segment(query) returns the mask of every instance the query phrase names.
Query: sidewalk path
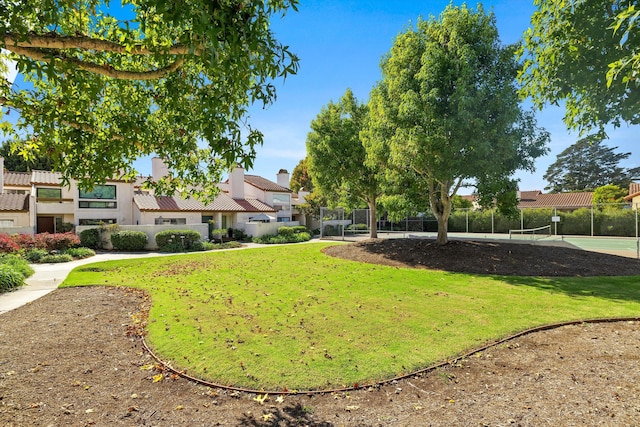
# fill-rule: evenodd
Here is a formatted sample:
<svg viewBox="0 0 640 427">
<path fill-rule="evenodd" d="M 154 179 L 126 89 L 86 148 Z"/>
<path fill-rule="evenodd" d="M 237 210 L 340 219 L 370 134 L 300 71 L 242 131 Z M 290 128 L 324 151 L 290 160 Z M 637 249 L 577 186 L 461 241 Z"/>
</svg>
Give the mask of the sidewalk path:
<svg viewBox="0 0 640 427">
<path fill-rule="evenodd" d="M 47 264 L 30 264 L 36 272 L 25 281 L 26 285 L 14 291 L 6 293 L 0 293 L 0 315 L 8 311 L 12 310 L 35 300 L 43 296 L 56 289 L 74 268 L 82 265 L 105 261 L 138 258 L 195 254 L 193 252 L 185 253 L 168 253 L 152 252 L 136 253 L 107 252 L 103 253 L 98 253 L 92 257 L 65 263 Z M 223 251 L 231 251 L 266 246 L 253 243 L 243 243 L 243 246 L 239 248 L 223 249 Z"/>
<path fill-rule="evenodd" d="M 155 253 L 99 253 L 92 257 L 65 263 L 47 264 L 33 264 L 31 265 L 35 272 L 32 276 L 25 280 L 26 285 L 14 291 L 6 293 L 0 294 L 0 314 L 14 309 L 37 299 L 56 289 L 59 285 L 75 267 L 86 264 L 111 260 L 159 256 L 172 255 L 175 254 Z"/>
</svg>

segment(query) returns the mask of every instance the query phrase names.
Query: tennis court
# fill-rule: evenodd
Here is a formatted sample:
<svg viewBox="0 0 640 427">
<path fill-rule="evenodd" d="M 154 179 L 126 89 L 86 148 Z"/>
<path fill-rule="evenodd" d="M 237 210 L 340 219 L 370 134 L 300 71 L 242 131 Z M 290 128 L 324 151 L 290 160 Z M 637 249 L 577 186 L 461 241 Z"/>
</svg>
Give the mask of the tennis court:
<svg viewBox="0 0 640 427">
<path fill-rule="evenodd" d="M 505 233 L 466 233 L 450 232 L 448 235 L 450 239 L 484 239 L 529 242 L 533 244 L 557 244 L 561 242 L 572 245 L 580 249 L 634 258 L 640 258 L 639 247 L 640 243 L 639 239 L 632 237 L 611 237 L 583 236 L 537 235 L 512 235 L 510 240 L 510 235 Z M 391 232 L 383 231 L 378 233 L 378 238 L 435 238 L 438 233 L 430 232 Z"/>
</svg>

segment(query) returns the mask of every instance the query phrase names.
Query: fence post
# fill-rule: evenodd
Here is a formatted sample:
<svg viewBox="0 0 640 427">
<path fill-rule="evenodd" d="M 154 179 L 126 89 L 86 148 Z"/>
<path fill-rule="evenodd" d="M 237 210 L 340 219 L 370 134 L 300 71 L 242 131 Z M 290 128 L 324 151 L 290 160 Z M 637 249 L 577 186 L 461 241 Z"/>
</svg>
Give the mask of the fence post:
<svg viewBox="0 0 640 427">
<path fill-rule="evenodd" d="M 491 234 L 494 234 L 494 209 L 492 209 L 491 212 Z"/>
<path fill-rule="evenodd" d="M 467 208 L 466 211 L 466 233 L 469 233 L 469 209 L 471 208 Z"/>
<path fill-rule="evenodd" d="M 592 204 L 591 209 L 591 235 L 593 238 L 594 234 L 594 207 Z"/>
</svg>

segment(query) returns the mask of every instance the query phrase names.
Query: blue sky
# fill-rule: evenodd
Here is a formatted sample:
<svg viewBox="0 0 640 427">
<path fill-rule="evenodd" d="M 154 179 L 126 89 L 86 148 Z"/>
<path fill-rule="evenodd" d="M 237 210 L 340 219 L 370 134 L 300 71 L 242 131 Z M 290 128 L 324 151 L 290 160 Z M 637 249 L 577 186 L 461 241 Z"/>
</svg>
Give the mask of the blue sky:
<svg viewBox="0 0 640 427">
<path fill-rule="evenodd" d="M 277 82 L 278 96 L 277 102 L 266 110 L 253 108 L 250 122 L 264 133 L 265 141 L 258 153 L 252 173 L 274 180 L 279 169 L 284 168 L 290 172 L 305 155 L 305 141 L 311 122 L 328 102 L 337 101 L 349 87 L 361 101 L 366 101 L 373 86 L 380 78 L 379 60 L 389 51 L 396 36 L 421 16 L 438 15 L 450 2 L 444 0 L 302 0 L 298 12 L 288 12 L 284 18 L 273 18 L 273 29 L 281 42 L 290 46 L 300 59 L 300 72 L 283 82 Z M 539 125 L 551 132 L 550 153 L 536 162 L 536 173 L 523 173 L 515 175 L 521 180 L 520 188 L 524 190 L 543 189 L 546 183 L 542 178 L 547 168 L 561 151 L 579 139 L 577 133 L 569 133 L 562 121 L 564 110 L 557 107 L 550 107 L 537 114 Z M 485 9 L 494 11 L 501 40 L 506 44 L 518 42 L 528 26 L 534 9 L 533 0 L 504 0 L 484 2 Z M 609 132 L 608 146 L 619 147 L 618 152 L 633 152 L 624 167 L 640 166 L 640 127 L 625 127 Z"/>
<path fill-rule="evenodd" d="M 349 87 L 362 102 L 367 102 L 370 91 L 381 76 L 379 65 L 381 59 L 390 49 L 396 36 L 421 17 L 436 16 L 449 4 L 449 0 L 301 0 L 298 12 L 290 11 L 282 18 L 278 16 L 273 18 L 272 27 L 279 40 L 300 57 L 300 68 L 298 74 L 277 82 L 278 100 L 265 110 L 258 106 L 252 108 L 249 123 L 264 133 L 264 145 L 258 148 L 254 168 L 247 173 L 256 174 L 275 181 L 277 172 L 283 168 L 290 172 L 306 154 L 305 142 L 311 122 L 325 105 L 340 98 Z M 537 114 L 539 124 L 551 133 L 550 152 L 537 160 L 535 173 L 518 172 L 521 190 L 543 189 L 546 184 L 542 177 L 549 165 L 555 161 L 557 154 L 578 140 L 578 134 L 568 132 L 562 120 L 565 111 L 558 107 L 550 107 Z M 484 9 L 494 11 L 501 41 L 506 44 L 518 42 L 528 26 L 534 9 L 533 0 L 495 0 L 484 2 Z M 640 166 L 640 127 L 624 127 L 609 131 L 608 146 L 618 147 L 617 152 L 631 152 L 632 156 L 622 165 L 626 167 Z M 142 158 L 134 164 L 143 175 L 151 174 L 151 158 Z M 462 194 L 468 194 L 471 190 L 463 189 Z M 457 6 L 462 1 L 453 1 Z"/>
</svg>

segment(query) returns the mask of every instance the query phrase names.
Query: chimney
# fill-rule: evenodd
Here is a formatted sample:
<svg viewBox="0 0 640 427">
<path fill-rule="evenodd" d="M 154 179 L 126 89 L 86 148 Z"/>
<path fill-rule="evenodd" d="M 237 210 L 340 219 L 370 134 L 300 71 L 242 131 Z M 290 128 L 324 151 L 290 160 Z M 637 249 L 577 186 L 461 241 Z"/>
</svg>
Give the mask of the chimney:
<svg viewBox="0 0 640 427">
<path fill-rule="evenodd" d="M 152 160 L 152 178 L 154 182 L 158 181 L 162 178 L 168 175 L 169 171 L 164 161 L 161 158 L 155 157 Z"/>
<path fill-rule="evenodd" d="M 277 175 L 277 184 L 288 189 L 290 184 L 289 179 L 289 174 L 287 170 L 285 169 L 280 169 Z"/>
<path fill-rule="evenodd" d="M 302 203 L 306 202 L 306 197 L 311 193 L 303 188 L 300 188 L 297 194 L 298 194 L 298 199 L 300 203 Z"/>
<path fill-rule="evenodd" d="M 0 194 L 3 194 L 4 192 L 4 170 L 5 172 L 4 163 L 4 157 L 1 157 L 0 155 Z"/>
<path fill-rule="evenodd" d="M 240 165 L 236 165 L 236 167 L 230 172 L 229 177 L 229 188 L 230 196 L 234 199 L 245 199 L 244 190 L 244 169 Z"/>
</svg>

